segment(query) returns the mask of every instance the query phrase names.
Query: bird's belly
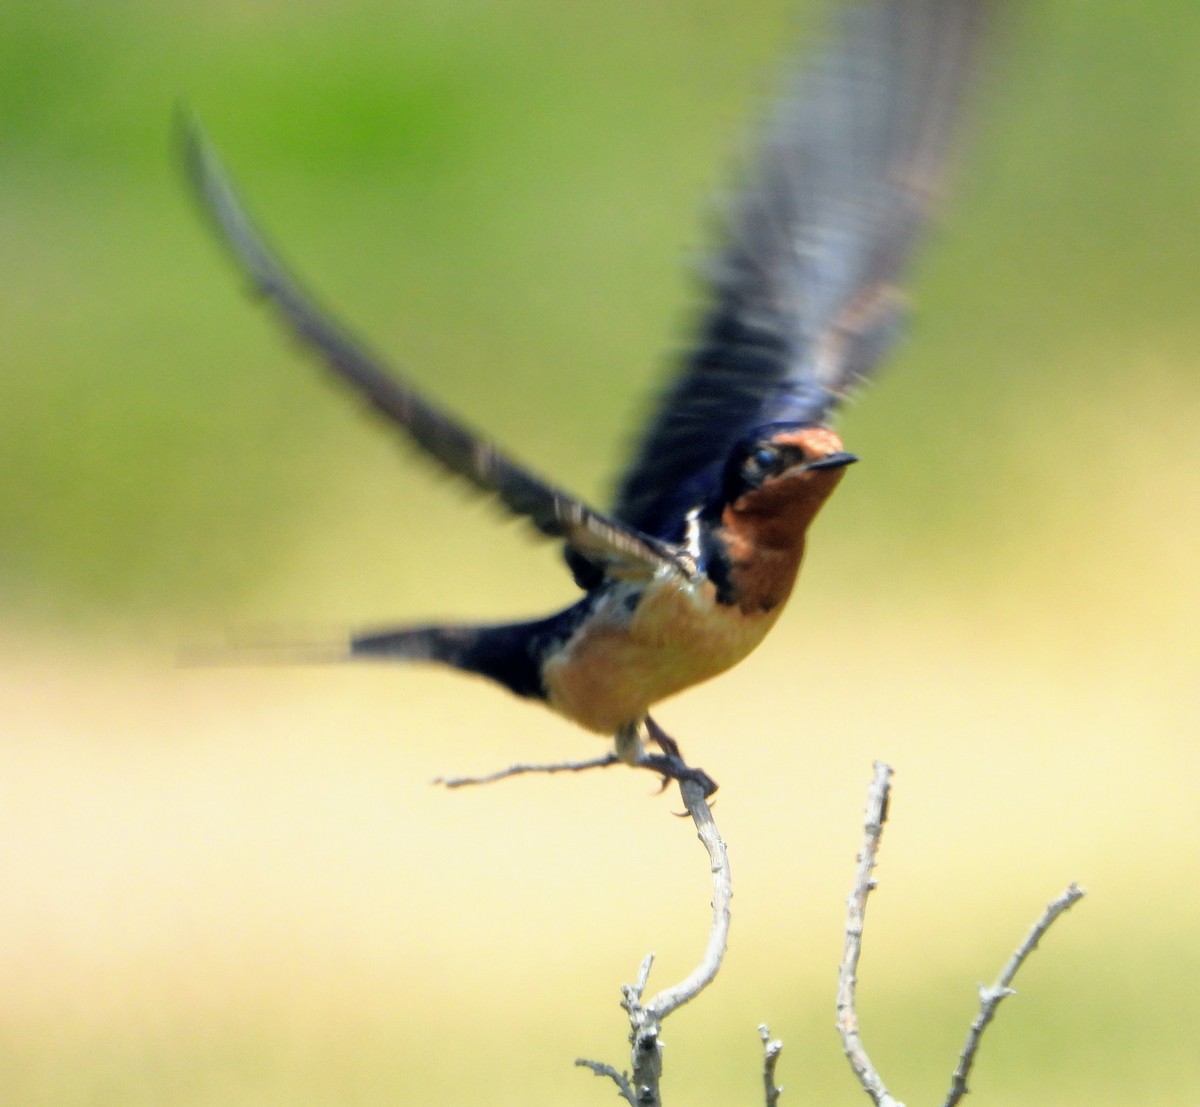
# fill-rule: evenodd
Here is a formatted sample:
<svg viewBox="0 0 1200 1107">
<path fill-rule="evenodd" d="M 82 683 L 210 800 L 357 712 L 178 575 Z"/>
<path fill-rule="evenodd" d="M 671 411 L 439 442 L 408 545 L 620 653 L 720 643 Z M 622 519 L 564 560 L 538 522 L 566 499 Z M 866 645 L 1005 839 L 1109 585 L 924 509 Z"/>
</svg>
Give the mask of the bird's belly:
<svg viewBox="0 0 1200 1107">
<path fill-rule="evenodd" d="M 743 613 L 738 606 L 717 604 L 709 583 L 693 588 L 681 588 L 677 582 L 652 582 L 643 593 L 631 616 L 618 598 L 600 608 L 541 670 L 549 706 L 588 729 L 609 735 L 622 725 L 640 720 L 654 703 L 731 668 L 754 650 L 772 626 L 783 605 L 768 612 Z"/>
</svg>

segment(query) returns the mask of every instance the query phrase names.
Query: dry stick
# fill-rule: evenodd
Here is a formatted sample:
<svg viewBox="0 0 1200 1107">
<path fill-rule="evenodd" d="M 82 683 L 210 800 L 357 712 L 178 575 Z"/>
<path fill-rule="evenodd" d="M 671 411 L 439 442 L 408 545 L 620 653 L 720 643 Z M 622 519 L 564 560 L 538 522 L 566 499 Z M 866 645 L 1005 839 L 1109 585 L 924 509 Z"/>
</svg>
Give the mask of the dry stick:
<svg viewBox="0 0 1200 1107">
<path fill-rule="evenodd" d="M 577 1067 L 585 1067 L 598 1076 L 606 1076 L 614 1081 L 622 1098 L 633 1107 L 638 1107 L 638 1102 L 626 1074 L 620 1072 L 610 1065 L 585 1059 L 577 1059 L 575 1063 Z"/>
<path fill-rule="evenodd" d="M 553 774 L 567 772 L 580 772 L 596 768 L 606 767 L 618 763 L 619 759 L 616 753 L 611 752 L 601 757 L 582 761 L 573 761 L 550 763 L 519 763 L 491 773 L 476 776 L 438 777 L 433 779 L 432 783 L 451 789 L 474 785 L 487 784 L 514 776 L 533 773 L 542 774 Z"/>
<path fill-rule="evenodd" d="M 763 1046 L 763 1069 L 762 1074 L 764 1086 L 766 1107 L 777 1107 L 779 1098 L 783 1091 L 783 1087 L 775 1085 L 775 1073 L 779 1057 L 784 1046 L 780 1040 L 771 1038 L 769 1029 L 766 1024 L 761 1024 L 758 1029 Z"/>
<path fill-rule="evenodd" d="M 872 877 L 887 809 L 892 769 L 880 760 L 874 763 L 874 775 L 868 794 L 863 843 L 859 853 L 855 884 L 848 900 L 844 953 L 839 969 L 839 983 L 837 995 L 837 1017 L 845 1054 L 861 1085 L 878 1107 L 903 1107 L 887 1090 L 865 1051 L 859 1033 L 856 1006 L 856 972 L 861 950 L 867 900 L 876 883 Z"/>
<path fill-rule="evenodd" d="M 684 780 L 679 783 L 682 797 L 709 857 L 713 891 L 712 903 L 713 919 L 707 946 L 701 962 L 684 981 L 660 992 L 644 1007 L 658 1022 L 695 997 L 710 983 L 719 970 L 727 947 L 730 919 L 732 888 L 726 845 L 720 835 L 702 787 L 696 781 Z"/>
<path fill-rule="evenodd" d="M 716 977 L 727 947 L 732 889 L 726 846 L 718 831 L 702 787 L 692 779 L 680 782 L 681 795 L 709 857 L 712 886 L 713 919 L 706 950 L 700 963 L 683 981 L 658 993 L 647 1004 L 642 1002 L 653 960 L 652 954 L 643 959 L 636 983 L 624 986 L 622 1004 L 629 1017 L 633 1072 L 631 1081 L 610 1066 L 580 1059 L 575 1063 L 613 1079 L 623 1097 L 635 1107 L 662 1107 L 659 1086 L 662 1069 L 661 1023 L 671 1013 L 697 996 Z"/>
<path fill-rule="evenodd" d="M 1001 1001 L 1015 992 L 1011 985 L 1018 971 L 1051 925 L 1085 895 L 1085 891 L 1073 881 L 1060 896 L 1050 902 L 1023 942 L 1019 945 L 1001 973 L 995 984 L 990 987 L 979 986 L 980 1009 L 970 1028 L 943 1107 L 954 1107 L 968 1091 L 967 1080 L 977 1052 L 983 1032 L 991 1021 Z"/>
<path fill-rule="evenodd" d="M 887 1090 L 865 1051 L 858 1030 L 856 1007 L 856 972 L 861 949 L 867 899 L 876 885 L 872 875 L 886 818 L 892 770 L 885 763 L 875 762 L 875 774 L 869 790 L 862 849 L 859 854 L 855 885 L 848 901 L 845 950 L 840 968 L 837 1004 L 838 1018 L 845 1053 L 861 1085 L 878 1107 L 903 1107 Z M 1011 984 L 1017 972 L 1052 924 L 1086 893 L 1073 882 L 1064 893 L 1051 902 L 1025 939 L 1017 948 L 992 987 L 980 987 L 980 1011 L 971 1025 L 943 1107 L 955 1107 L 967 1092 L 967 1079 L 976 1056 L 982 1035 L 1003 999 L 1014 993 Z"/>
</svg>

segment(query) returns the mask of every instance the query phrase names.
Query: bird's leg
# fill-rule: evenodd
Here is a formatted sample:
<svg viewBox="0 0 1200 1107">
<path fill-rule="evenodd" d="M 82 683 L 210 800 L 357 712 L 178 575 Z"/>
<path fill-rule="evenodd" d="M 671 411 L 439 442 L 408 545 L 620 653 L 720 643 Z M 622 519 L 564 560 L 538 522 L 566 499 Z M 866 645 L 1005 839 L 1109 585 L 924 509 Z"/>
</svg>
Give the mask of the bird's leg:
<svg viewBox="0 0 1200 1107">
<path fill-rule="evenodd" d="M 630 763 L 659 772 L 665 779 L 689 780 L 701 787 L 706 797 L 714 793 L 718 786 L 703 770 L 688 765 L 681 754 L 678 743 L 661 728 L 651 716 L 646 715 L 644 721 L 648 739 L 663 752 L 659 754 L 647 753 L 638 738 L 637 751 L 637 760 Z M 622 729 L 617 736 L 617 750 L 619 758 L 622 752 Z"/>
<path fill-rule="evenodd" d="M 639 766 L 646 755 L 642 739 L 640 726 L 638 722 L 622 724 L 617 730 L 614 736 L 615 754 L 620 761 L 631 766 Z"/>
<path fill-rule="evenodd" d="M 645 718 L 645 723 L 648 739 L 666 755 L 683 760 L 681 751 L 678 742 L 666 733 L 648 713 Z"/>
</svg>

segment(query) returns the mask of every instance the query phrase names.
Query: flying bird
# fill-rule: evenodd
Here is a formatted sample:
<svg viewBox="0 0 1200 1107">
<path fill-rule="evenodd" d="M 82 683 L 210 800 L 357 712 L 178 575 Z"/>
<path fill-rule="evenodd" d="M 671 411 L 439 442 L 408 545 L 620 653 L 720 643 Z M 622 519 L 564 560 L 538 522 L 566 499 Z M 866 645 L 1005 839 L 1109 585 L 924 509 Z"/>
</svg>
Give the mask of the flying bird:
<svg viewBox="0 0 1200 1107">
<path fill-rule="evenodd" d="M 605 514 L 539 476 L 417 392 L 320 306 L 289 273 L 247 214 L 214 150 L 193 120 L 182 123 L 185 160 L 194 191 L 235 261 L 297 339 L 405 438 L 564 548 L 565 561 L 584 595 L 568 608 L 538 619 L 495 625 L 415 625 L 353 634 L 334 652 L 337 658 L 436 662 L 490 679 L 520 696 L 540 701 L 581 727 L 616 739 L 608 758 L 716 786 L 686 762 L 648 712 L 657 702 L 730 669 L 754 650 L 779 618 L 798 575 L 809 527 L 855 458 L 829 423 L 836 409 L 872 373 L 893 344 L 906 314 L 899 283 L 942 189 L 964 93 L 972 81 L 989 4 L 986 0 L 848 0 L 837 9 L 829 40 L 802 66 L 795 66 L 763 128 L 760 146 L 723 214 L 718 247 L 706 270 L 695 340 L 656 405 Z"/>
</svg>

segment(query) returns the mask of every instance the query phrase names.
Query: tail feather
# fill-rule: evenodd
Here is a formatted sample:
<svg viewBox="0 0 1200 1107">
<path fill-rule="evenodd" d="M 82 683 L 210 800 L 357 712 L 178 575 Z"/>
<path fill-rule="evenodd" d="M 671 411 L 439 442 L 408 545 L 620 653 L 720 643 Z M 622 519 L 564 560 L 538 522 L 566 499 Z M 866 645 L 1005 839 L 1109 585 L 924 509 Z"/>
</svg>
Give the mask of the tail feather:
<svg viewBox="0 0 1200 1107">
<path fill-rule="evenodd" d="M 351 658 L 370 658 L 433 661 L 492 679 L 522 697 L 544 698 L 540 663 L 553 619 L 528 623 L 482 626 L 460 625 L 435 625 L 404 628 L 357 636 L 350 640 Z"/>
<path fill-rule="evenodd" d="M 299 636 L 276 638 L 272 636 L 261 635 L 226 642 L 216 645 L 195 645 L 182 648 L 177 655 L 179 664 L 186 666 L 287 665 L 331 663 L 348 661 L 351 656 L 350 644 L 345 640 L 326 639 L 305 641 Z"/>
<path fill-rule="evenodd" d="M 492 679 L 519 696 L 545 699 L 541 676 L 542 659 L 574 629 L 582 609 L 579 605 L 545 619 L 522 623 L 494 625 L 424 625 L 355 634 L 341 640 L 304 641 L 302 636 L 263 636 L 220 646 L 191 648 L 180 654 L 181 663 L 191 665 L 221 665 L 254 664 L 283 665 L 340 662 L 359 660 L 434 662 Z"/>
<path fill-rule="evenodd" d="M 352 658 L 433 661 L 459 667 L 464 657 L 478 641 L 487 628 L 450 625 L 429 625 L 394 629 L 352 636 L 348 645 L 348 655 Z"/>
</svg>

